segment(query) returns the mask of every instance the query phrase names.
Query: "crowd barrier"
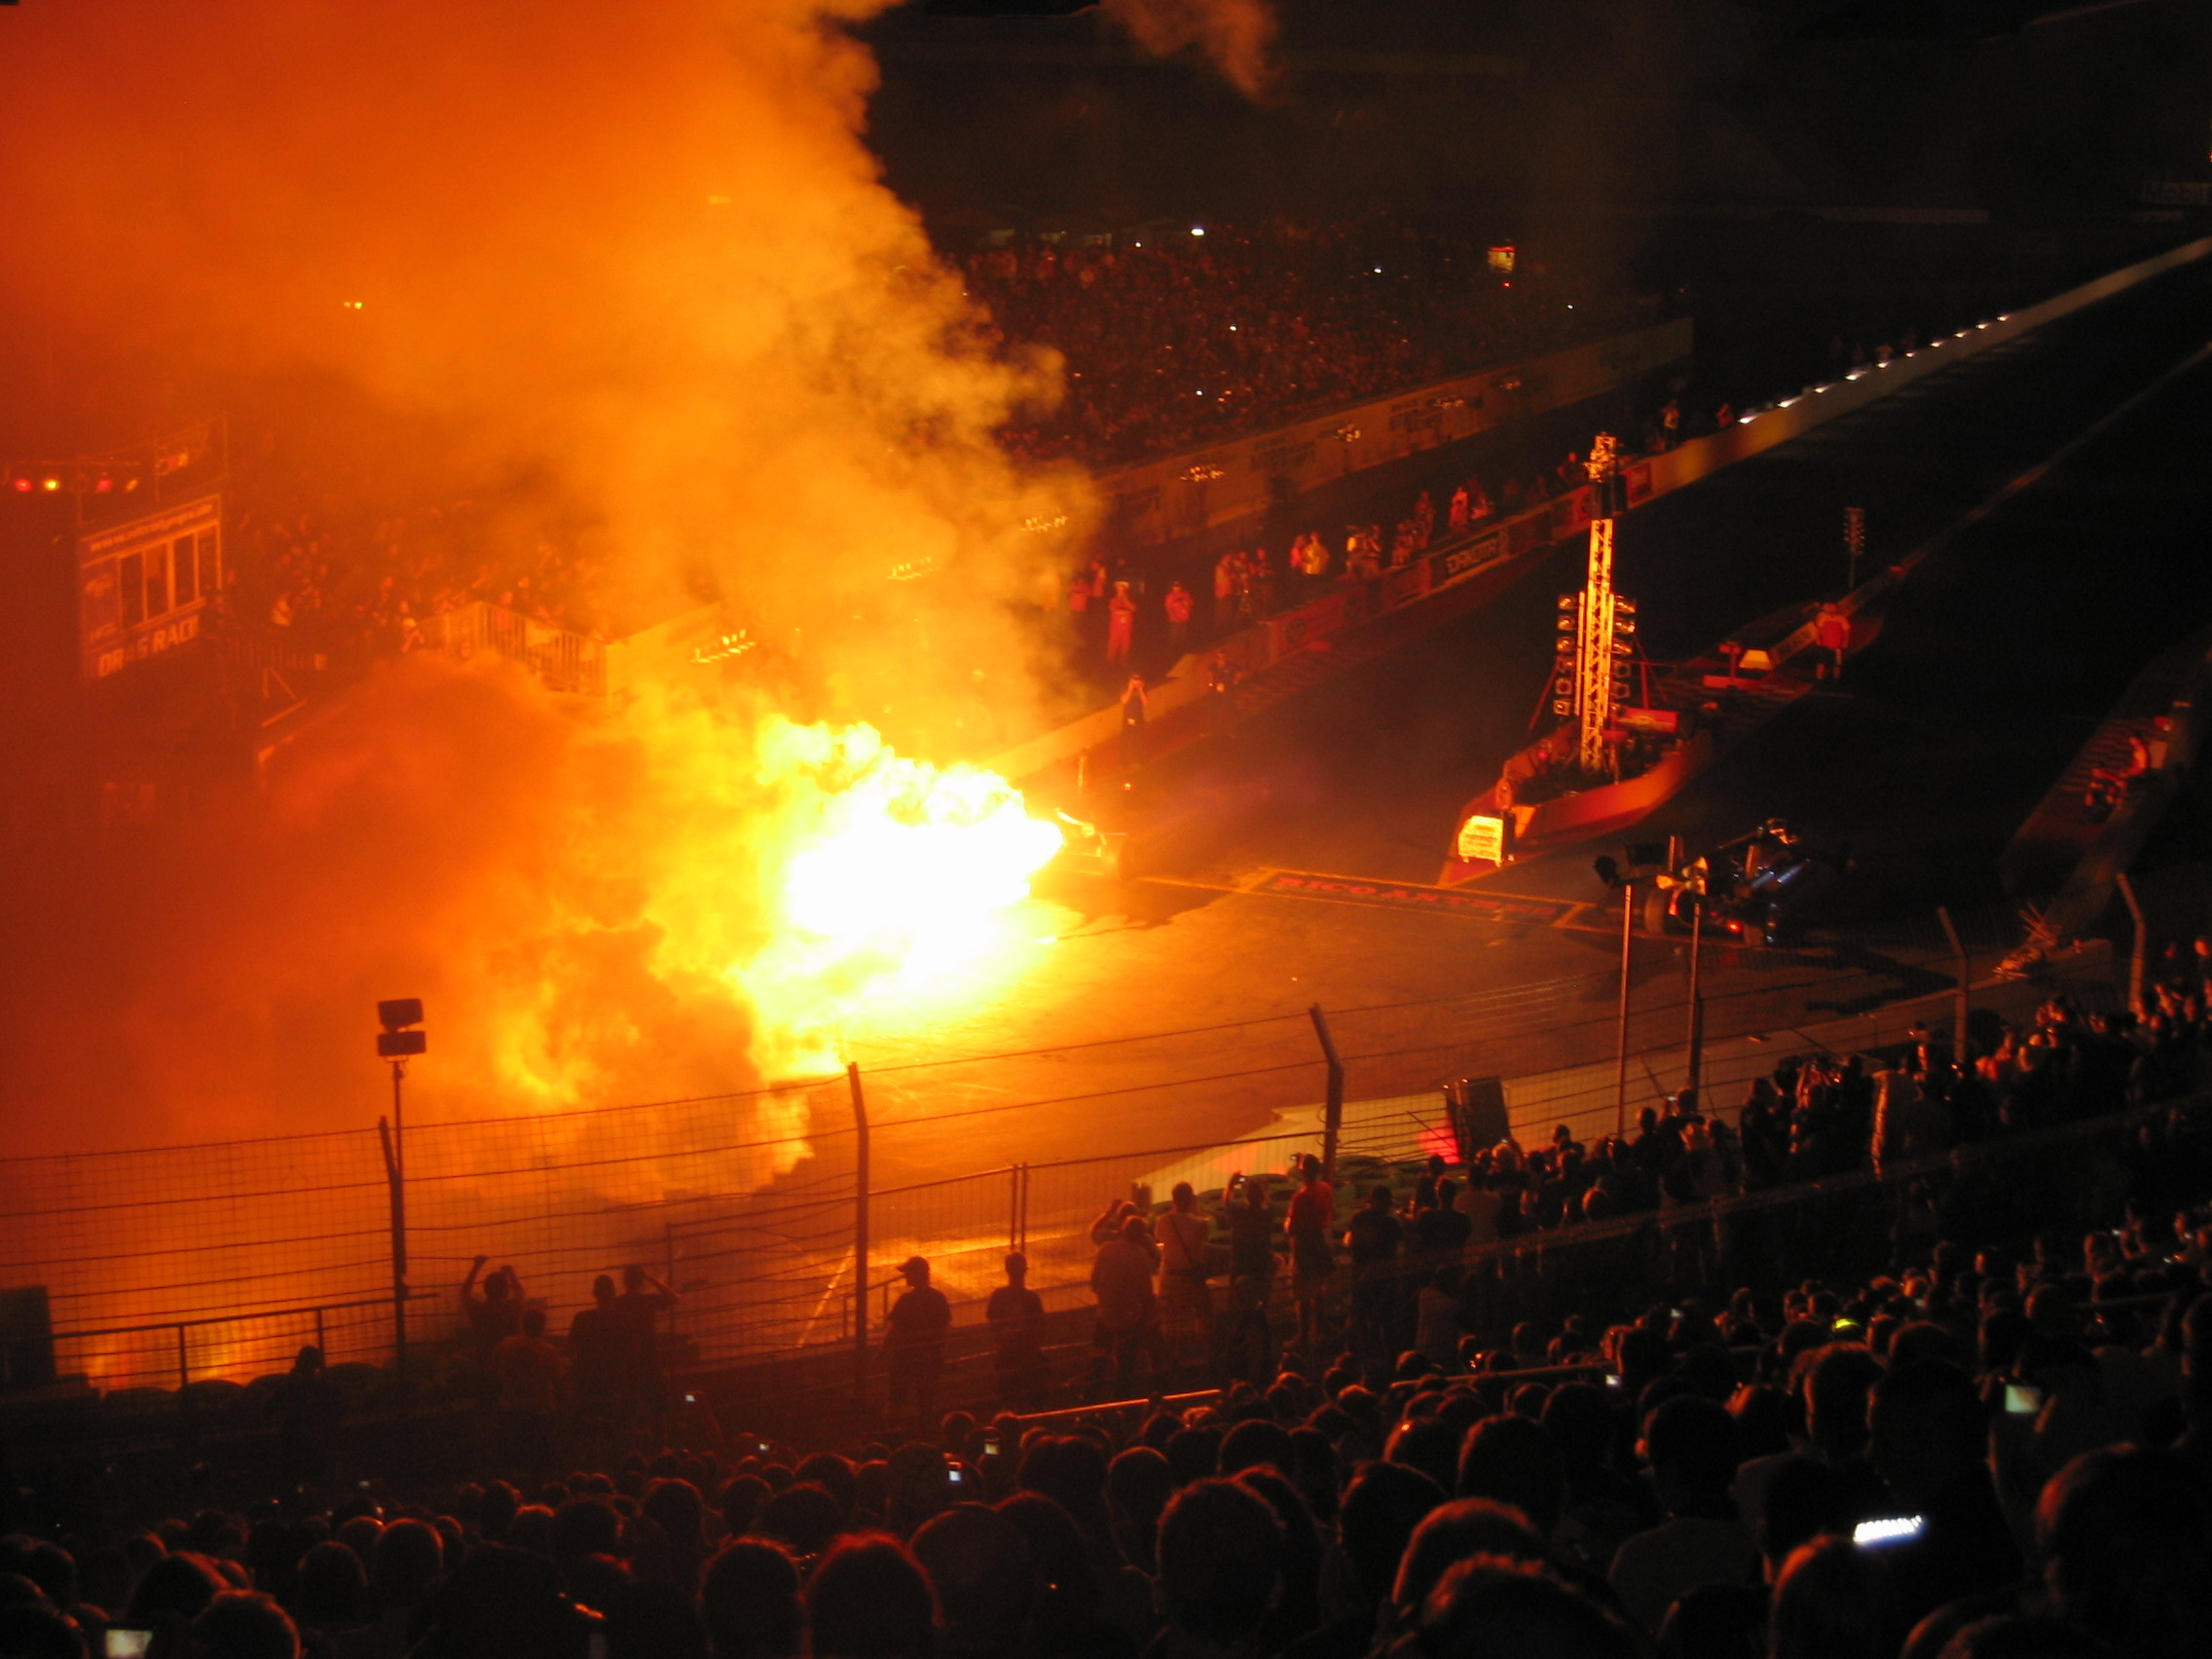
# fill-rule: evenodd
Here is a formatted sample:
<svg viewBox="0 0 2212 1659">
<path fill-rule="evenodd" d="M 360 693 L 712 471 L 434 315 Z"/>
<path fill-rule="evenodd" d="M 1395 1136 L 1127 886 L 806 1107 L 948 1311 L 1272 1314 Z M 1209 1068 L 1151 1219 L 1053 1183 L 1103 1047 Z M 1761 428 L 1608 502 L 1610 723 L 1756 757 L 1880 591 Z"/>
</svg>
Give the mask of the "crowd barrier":
<svg viewBox="0 0 2212 1659">
<path fill-rule="evenodd" d="M 464 659 L 487 650 L 525 667 L 554 691 L 598 696 L 607 693 L 606 643 L 601 640 L 479 600 L 424 619 L 419 638 L 420 648 L 442 649 Z"/>
</svg>

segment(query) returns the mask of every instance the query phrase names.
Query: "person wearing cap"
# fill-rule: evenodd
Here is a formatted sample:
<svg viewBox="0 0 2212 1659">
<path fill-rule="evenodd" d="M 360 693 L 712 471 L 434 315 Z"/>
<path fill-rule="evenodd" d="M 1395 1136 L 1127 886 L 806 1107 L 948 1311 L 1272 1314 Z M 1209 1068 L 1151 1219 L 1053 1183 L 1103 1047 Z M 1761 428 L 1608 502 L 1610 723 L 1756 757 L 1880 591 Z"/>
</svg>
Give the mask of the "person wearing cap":
<svg viewBox="0 0 2212 1659">
<path fill-rule="evenodd" d="M 930 1267 L 926 1260 L 917 1256 L 908 1258 L 898 1271 L 909 1286 L 890 1309 L 880 1355 L 889 1379 L 889 1415 L 894 1420 L 906 1414 L 925 1426 L 934 1422 L 936 1390 L 943 1363 L 946 1335 L 952 1319 L 944 1295 L 930 1283 Z"/>
</svg>

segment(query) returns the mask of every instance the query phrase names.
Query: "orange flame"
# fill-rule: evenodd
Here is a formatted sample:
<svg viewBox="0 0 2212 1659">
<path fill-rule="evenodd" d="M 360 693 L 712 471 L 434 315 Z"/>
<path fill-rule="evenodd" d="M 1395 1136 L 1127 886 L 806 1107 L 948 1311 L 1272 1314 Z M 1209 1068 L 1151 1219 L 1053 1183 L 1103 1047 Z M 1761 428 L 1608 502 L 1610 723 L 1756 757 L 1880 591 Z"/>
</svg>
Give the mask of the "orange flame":
<svg viewBox="0 0 2212 1659">
<path fill-rule="evenodd" d="M 757 746 L 764 779 L 795 798 L 787 820 L 791 835 L 774 903 L 782 925 L 768 946 L 735 975 L 777 1035 L 791 1043 L 798 1069 L 816 1069 L 827 1060 L 819 1033 L 880 991 L 917 993 L 989 953 L 1000 940 L 993 916 L 1027 898 L 1030 879 L 1062 846 L 1059 828 L 1027 815 L 1020 793 L 996 774 L 964 764 L 941 767 L 901 756 L 869 726 L 798 725 L 771 716 Z"/>
</svg>

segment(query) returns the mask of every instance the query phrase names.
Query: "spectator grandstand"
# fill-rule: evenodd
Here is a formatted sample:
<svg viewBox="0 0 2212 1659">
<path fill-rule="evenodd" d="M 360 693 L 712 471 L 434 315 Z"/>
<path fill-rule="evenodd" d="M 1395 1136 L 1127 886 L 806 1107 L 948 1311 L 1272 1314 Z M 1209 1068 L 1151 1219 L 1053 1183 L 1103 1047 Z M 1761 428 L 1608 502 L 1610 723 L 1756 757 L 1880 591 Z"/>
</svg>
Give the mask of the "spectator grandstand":
<svg viewBox="0 0 2212 1659">
<path fill-rule="evenodd" d="M 1004 438 L 1017 453 L 1036 458 L 1071 456 L 1101 467 L 1213 441 L 1309 412 L 1649 319 L 1656 303 L 1603 294 L 1517 249 L 1510 269 L 1494 269 L 1481 238 L 1394 224 L 1309 226 L 1272 219 L 1250 228 L 1210 225 L 1125 236 L 1110 245 L 1036 240 L 973 251 L 963 261 L 971 294 L 988 309 L 998 343 L 1054 348 L 1065 357 L 1068 397 L 1059 409 L 1014 424 Z"/>
</svg>

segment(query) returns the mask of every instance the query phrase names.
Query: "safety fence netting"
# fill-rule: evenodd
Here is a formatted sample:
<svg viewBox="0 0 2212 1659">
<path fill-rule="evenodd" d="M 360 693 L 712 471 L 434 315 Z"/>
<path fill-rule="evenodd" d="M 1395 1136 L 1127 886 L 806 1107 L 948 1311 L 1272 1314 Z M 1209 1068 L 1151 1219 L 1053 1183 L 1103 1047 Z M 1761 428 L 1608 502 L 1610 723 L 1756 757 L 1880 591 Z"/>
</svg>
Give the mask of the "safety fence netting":
<svg viewBox="0 0 2212 1659">
<path fill-rule="evenodd" d="M 1303 1009 L 1269 1017 L 1008 1054 L 883 1065 L 863 1074 L 866 1114 L 844 1075 L 696 1099 L 409 1126 L 403 1139 L 405 1217 L 397 1216 L 381 1129 L 0 1161 L 0 1287 L 43 1286 L 52 1317 L 56 1371 L 113 1390 L 267 1377 L 312 1342 L 335 1364 L 386 1365 L 395 1351 L 394 1234 L 405 1241 L 411 1364 L 445 1364 L 468 1331 L 461 1285 L 478 1255 L 513 1272 L 557 1338 L 592 1297 L 595 1278 L 640 1265 L 679 1295 L 660 1331 L 673 1366 L 713 1366 L 851 1342 L 860 1309 L 877 1326 L 907 1256 L 927 1258 L 960 1323 L 978 1322 L 1010 1250 L 1022 1250 L 1050 1309 L 1086 1301 L 1099 1217 L 1132 1193 L 1162 1203 L 1180 1180 L 1213 1201 L 1236 1172 L 1281 1177 L 1327 1145 L 1322 1025 Z M 1468 1075 L 1496 1078 L 1513 1134 L 1530 1144 L 1565 1122 L 1582 1139 L 1608 1131 L 1686 1080 L 1683 964 L 1673 940 L 1637 944 L 1626 1079 L 1608 1053 L 1617 1038 L 1617 972 L 1328 1012 L 1322 1019 L 1345 1072 L 1336 1148 L 1342 1183 L 1358 1187 L 1430 1154 L 1458 1152 L 1442 1086 Z M 1709 1105 L 1730 1115 L 1750 1083 L 1791 1056 L 1891 1051 L 1951 1016 L 1950 946 L 1934 928 L 1845 963 L 1809 953 L 1717 948 L 1706 966 L 1702 1084 Z M 2053 988 L 2104 994 L 2045 979 L 1974 989 L 1975 1017 L 2022 1022 Z M 2000 924 L 1978 918 L 1968 946 L 1988 951 Z"/>
</svg>

